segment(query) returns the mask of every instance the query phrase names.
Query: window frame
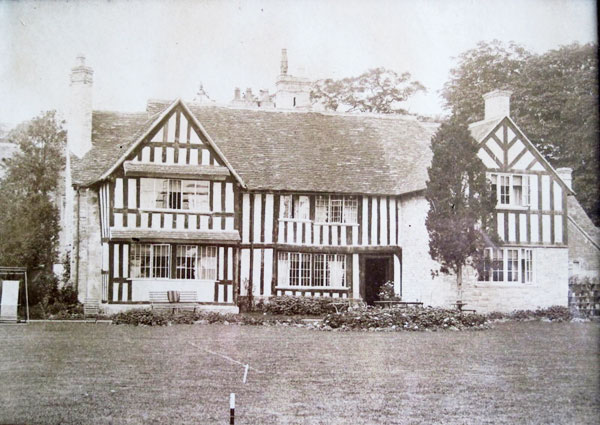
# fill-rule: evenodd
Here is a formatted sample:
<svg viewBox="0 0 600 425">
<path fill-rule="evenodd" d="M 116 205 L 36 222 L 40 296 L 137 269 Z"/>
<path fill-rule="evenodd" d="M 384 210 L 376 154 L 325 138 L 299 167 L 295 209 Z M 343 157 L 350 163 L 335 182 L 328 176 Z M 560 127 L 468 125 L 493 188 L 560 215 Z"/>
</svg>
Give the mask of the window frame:
<svg viewBox="0 0 600 425">
<path fill-rule="evenodd" d="M 535 267 L 534 252 L 533 248 L 511 247 L 504 247 L 500 248 L 485 248 L 483 267 L 482 273 L 478 277 L 478 283 L 507 284 L 511 284 L 526 285 L 535 283 Z"/>
<path fill-rule="evenodd" d="M 315 198 L 315 222 L 326 224 L 337 224 L 358 225 L 358 197 L 354 195 L 317 195 Z"/>
<path fill-rule="evenodd" d="M 488 172 L 487 177 L 491 184 L 496 196 L 496 208 L 526 209 L 531 206 L 531 193 L 530 174 L 515 173 L 508 173 Z M 517 194 L 516 187 L 520 187 L 520 204 L 516 203 Z M 515 177 L 521 177 L 521 185 L 515 185 Z M 508 188 L 507 192 L 502 191 L 504 188 Z"/>
<path fill-rule="evenodd" d="M 162 211 L 179 211 L 199 213 L 211 213 L 210 206 L 210 200 L 211 196 L 210 187 L 210 181 L 206 180 L 183 179 L 179 179 L 148 177 L 140 177 L 140 194 L 141 192 L 140 207 L 141 210 Z M 143 194 L 151 190 L 144 191 L 142 187 L 146 181 L 152 181 L 152 194 L 149 200 Z M 198 202 L 201 207 L 190 208 L 191 203 L 196 203 L 195 198 L 205 197 L 205 202 Z M 192 193 L 188 190 L 190 184 L 193 184 L 194 190 Z M 178 191 L 172 191 L 172 185 L 180 187 Z M 173 200 L 180 205 L 173 207 L 170 203 Z M 159 202 L 165 204 L 162 207 L 158 206 Z M 183 207 L 187 204 L 187 208 Z"/>
<path fill-rule="evenodd" d="M 347 275 L 347 256 L 344 254 L 329 254 L 280 251 L 277 258 L 278 275 L 277 286 L 283 288 L 306 289 L 348 289 Z M 333 280 L 337 280 L 340 284 L 331 284 Z"/>
</svg>

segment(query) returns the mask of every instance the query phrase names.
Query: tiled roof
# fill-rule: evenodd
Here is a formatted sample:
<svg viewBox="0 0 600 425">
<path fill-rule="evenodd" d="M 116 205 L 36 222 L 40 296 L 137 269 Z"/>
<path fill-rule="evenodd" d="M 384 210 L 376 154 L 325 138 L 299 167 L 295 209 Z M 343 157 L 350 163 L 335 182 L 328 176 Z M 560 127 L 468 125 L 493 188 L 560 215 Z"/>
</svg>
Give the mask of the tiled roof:
<svg viewBox="0 0 600 425">
<path fill-rule="evenodd" d="M 267 111 L 187 105 L 244 181 L 250 190 L 274 190 L 390 194 L 401 194 L 424 189 L 427 176 L 427 168 L 431 161 L 430 140 L 435 129 L 410 118 L 366 115 L 348 115 Z M 77 181 L 90 183 L 110 168 L 128 146 L 147 129 L 148 120 L 144 121 L 140 115 L 114 114 L 94 114 L 94 121 L 101 118 L 102 124 L 94 122 L 93 148 L 81 162 L 89 162 L 89 156 L 95 163 L 92 171 L 79 168 Z M 153 111 L 160 111 L 167 107 L 165 103 Z"/>
<path fill-rule="evenodd" d="M 478 142 L 481 142 L 485 136 L 487 136 L 499 123 L 502 119 L 495 118 L 497 119 L 493 119 L 485 121 L 479 121 L 469 125 L 469 129 L 473 138 Z"/>
<path fill-rule="evenodd" d="M 569 217 L 585 232 L 589 235 L 596 244 L 596 245 L 600 245 L 600 228 L 596 227 L 583 208 L 575 197 L 576 196 L 568 196 L 567 199 L 568 205 L 567 203 L 568 213 Z"/>
</svg>

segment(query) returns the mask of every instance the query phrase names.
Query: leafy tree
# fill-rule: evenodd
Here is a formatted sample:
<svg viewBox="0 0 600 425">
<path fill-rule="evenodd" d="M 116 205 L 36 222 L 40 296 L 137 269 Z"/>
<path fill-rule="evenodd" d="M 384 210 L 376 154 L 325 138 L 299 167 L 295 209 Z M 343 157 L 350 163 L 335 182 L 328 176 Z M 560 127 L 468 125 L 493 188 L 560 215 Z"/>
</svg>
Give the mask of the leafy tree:
<svg viewBox="0 0 600 425">
<path fill-rule="evenodd" d="M 442 124 L 432 139 L 431 145 L 433 153 L 432 163 L 428 170 L 428 180 L 425 195 L 430 205 L 426 220 L 426 225 L 429 235 L 429 252 L 432 258 L 440 263 L 440 272 L 447 274 L 456 274 L 460 300 L 462 294 L 462 272 L 465 265 L 472 264 L 480 271 L 483 261 L 483 254 L 486 244 L 497 243 L 495 213 L 496 198 L 486 177 L 486 168 L 477 155 L 477 144 L 470 134 L 467 125 L 453 117 L 448 121 Z"/>
<path fill-rule="evenodd" d="M 0 264 L 10 266 L 25 266 L 31 269 L 42 267 L 49 273 L 52 269 L 52 265 L 56 262 L 59 227 L 59 213 L 55 202 L 61 171 L 65 167 L 63 154 L 66 138 L 66 134 L 57 120 L 54 112 L 46 112 L 26 123 L 19 126 L 8 135 L 8 139 L 18 145 L 20 149 L 13 157 L 4 161 L 5 175 L 0 181 L 0 250 Z"/>
<path fill-rule="evenodd" d="M 406 72 L 399 75 L 394 71 L 379 67 L 368 71 L 356 77 L 350 77 L 339 80 L 327 79 L 316 81 L 311 91 L 311 102 L 322 104 L 327 110 L 336 111 L 340 108 L 344 108 L 346 112 L 358 111 L 363 112 L 373 112 L 386 114 L 407 113 L 399 104 L 418 92 L 427 90 L 420 82 L 412 80 L 410 73 Z"/>
<path fill-rule="evenodd" d="M 519 45 L 511 43 L 507 46 L 497 41 L 489 43 L 481 42 L 475 48 L 462 53 L 458 58 L 458 65 L 451 70 L 450 77 L 442 92 L 448 110 L 459 119 L 471 123 L 482 119 L 484 108 L 483 94 L 494 89 L 509 89 L 513 91 L 511 99 L 511 116 L 527 136 L 555 167 L 565 166 L 573 168 L 573 186 L 579 201 L 596 224 L 600 224 L 598 172 L 598 117 L 597 46 L 591 43 L 585 45 L 573 44 L 538 55 L 532 54 Z"/>
</svg>

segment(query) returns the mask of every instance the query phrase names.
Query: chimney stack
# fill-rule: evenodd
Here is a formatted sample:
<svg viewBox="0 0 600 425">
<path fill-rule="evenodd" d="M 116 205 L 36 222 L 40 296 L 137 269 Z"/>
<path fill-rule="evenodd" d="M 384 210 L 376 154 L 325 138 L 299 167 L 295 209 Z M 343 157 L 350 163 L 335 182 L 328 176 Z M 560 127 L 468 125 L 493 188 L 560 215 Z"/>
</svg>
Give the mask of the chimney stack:
<svg viewBox="0 0 600 425">
<path fill-rule="evenodd" d="M 241 88 L 237 87 L 234 90 L 234 101 L 238 101 L 241 100 L 240 89 Z"/>
<path fill-rule="evenodd" d="M 568 188 L 572 190 L 572 168 L 564 167 L 560 168 L 557 168 L 556 171 L 560 178 L 564 181 Z"/>
<path fill-rule="evenodd" d="M 483 95 L 485 106 L 484 120 L 494 119 L 495 118 L 502 118 L 510 115 L 510 97 L 512 92 L 508 90 L 494 90 Z"/>
<path fill-rule="evenodd" d="M 282 50 L 281 57 L 280 74 L 283 75 L 287 75 L 288 69 L 287 49 L 283 48 Z"/>
<path fill-rule="evenodd" d="M 77 157 L 82 158 L 92 147 L 91 137 L 92 129 L 92 102 L 93 72 L 92 68 L 85 65 L 85 56 L 81 54 L 77 56 L 76 66 L 72 68 L 70 79 L 70 92 L 71 97 L 68 114 L 67 127 L 67 139 L 69 151 L 75 154 Z"/>
</svg>

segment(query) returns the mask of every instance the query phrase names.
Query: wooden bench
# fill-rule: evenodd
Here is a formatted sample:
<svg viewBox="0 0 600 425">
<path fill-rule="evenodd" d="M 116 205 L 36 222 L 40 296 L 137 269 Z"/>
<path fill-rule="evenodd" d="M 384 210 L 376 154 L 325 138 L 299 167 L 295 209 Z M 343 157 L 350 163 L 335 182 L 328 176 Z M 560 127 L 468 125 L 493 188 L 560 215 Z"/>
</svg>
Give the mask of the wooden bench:
<svg viewBox="0 0 600 425">
<path fill-rule="evenodd" d="M 197 295 L 196 291 L 176 291 L 179 295 L 179 301 L 175 302 L 169 302 L 168 291 L 159 291 L 155 292 L 151 291 L 149 294 L 149 300 L 150 300 L 152 309 L 163 310 L 170 310 L 174 312 L 181 310 L 195 311 L 198 305 L 197 302 Z"/>
<path fill-rule="evenodd" d="M 100 302 L 98 299 L 94 299 L 86 298 L 84 301 L 84 319 L 91 318 L 97 320 L 97 316 L 99 315 L 100 311 Z"/>
<path fill-rule="evenodd" d="M 374 304 L 383 308 L 390 308 L 394 306 L 397 306 L 405 308 L 408 307 L 413 306 L 422 308 L 424 303 L 420 302 L 416 302 L 394 301 L 374 301 Z"/>
</svg>

